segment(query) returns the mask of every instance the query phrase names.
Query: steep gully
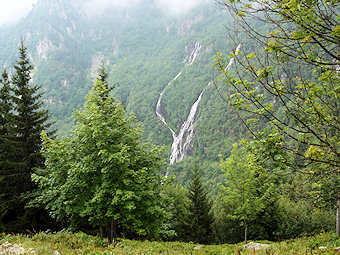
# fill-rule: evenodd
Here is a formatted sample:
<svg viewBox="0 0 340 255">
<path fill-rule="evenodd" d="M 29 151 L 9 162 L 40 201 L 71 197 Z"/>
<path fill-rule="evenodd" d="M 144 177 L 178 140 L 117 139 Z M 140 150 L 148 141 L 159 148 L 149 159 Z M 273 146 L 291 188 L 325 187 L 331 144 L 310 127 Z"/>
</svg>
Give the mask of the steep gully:
<svg viewBox="0 0 340 255">
<path fill-rule="evenodd" d="M 167 85 L 160 94 L 157 102 L 155 111 L 157 118 L 163 122 L 165 126 L 167 126 L 171 133 L 173 138 L 173 142 L 171 148 L 169 160 L 170 165 L 176 163 L 174 162 L 179 162 L 188 156 L 188 152 L 190 148 L 195 135 L 194 136 L 194 131 L 195 119 L 199 104 L 203 95 L 205 91 L 211 83 L 209 83 L 205 89 L 201 92 L 199 96 L 195 102 L 192 106 L 188 116 L 182 125 L 177 135 L 175 132 L 167 123 L 164 116 L 161 113 L 161 103 L 162 97 L 166 89 L 171 85 L 172 81 L 175 81 L 183 72 L 179 72 Z M 193 51 L 190 55 L 190 59 L 187 65 L 192 65 L 199 55 L 201 47 L 198 40 Z M 232 57 L 224 70 L 228 70 L 234 61 L 234 57 Z M 235 52 L 236 56 L 240 49 L 241 44 L 239 44 Z"/>
</svg>

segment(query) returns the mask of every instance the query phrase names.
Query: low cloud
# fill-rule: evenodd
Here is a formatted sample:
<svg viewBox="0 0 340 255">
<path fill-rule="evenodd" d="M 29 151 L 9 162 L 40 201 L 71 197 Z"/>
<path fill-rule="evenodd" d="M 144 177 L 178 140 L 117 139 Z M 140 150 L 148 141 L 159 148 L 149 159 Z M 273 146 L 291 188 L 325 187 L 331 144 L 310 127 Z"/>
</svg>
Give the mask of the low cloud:
<svg viewBox="0 0 340 255">
<path fill-rule="evenodd" d="M 13 0 L 9 1 L 0 1 L 0 26 L 5 25 L 11 25 L 17 22 L 22 18 L 24 17 L 31 11 L 33 4 L 37 2 L 37 0 Z"/>
<path fill-rule="evenodd" d="M 159 8 L 162 12 L 170 16 L 175 16 L 179 15 L 184 14 L 193 8 L 203 3 L 209 2 L 213 2 L 215 0 L 154 0 L 155 6 Z M 90 15 L 98 15 L 104 11 L 108 8 L 112 7 L 123 8 L 127 8 L 139 4 L 144 0 L 84 0 L 84 6 L 85 12 Z"/>
<path fill-rule="evenodd" d="M 107 9 L 110 8 L 114 7 L 119 8 L 128 8 L 128 7 L 136 4 L 142 0 L 85 0 L 84 3 L 83 8 L 84 6 L 84 11 L 89 15 L 98 15 L 100 14 Z"/>
<path fill-rule="evenodd" d="M 157 7 L 158 7 L 165 13 L 171 15 L 179 15 L 184 14 L 193 8 L 203 3 L 212 2 L 215 0 L 155 0 Z"/>
</svg>

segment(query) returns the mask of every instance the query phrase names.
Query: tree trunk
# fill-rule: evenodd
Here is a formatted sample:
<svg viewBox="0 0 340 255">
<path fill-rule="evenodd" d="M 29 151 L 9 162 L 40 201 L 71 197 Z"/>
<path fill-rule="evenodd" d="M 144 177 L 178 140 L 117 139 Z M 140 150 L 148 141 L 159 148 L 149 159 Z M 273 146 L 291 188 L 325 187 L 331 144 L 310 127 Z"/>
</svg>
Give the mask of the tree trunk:
<svg viewBox="0 0 340 255">
<path fill-rule="evenodd" d="M 114 220 L 113 225 L 113 234 L 114 248 L 117 244 L 118 232 L 118 220 Z"/>
<path fill-rule="evenodd" d="M 336 231 L 337 235 L 340 235 L 340 197 L 338 197 L 337 202 L 337 209 L 336 224 Z"/>
<path fill-rule="evenodd" d="M 247 244 L 247 222 L 248 221 L 244 220 L 245 231 L 244 232 L 245 244 Z"/>
<path fill-rule="evenodd" d="M 101 240 L 103 240 L 103 228 L 99 221 L 98 220 L 100 234 Z"/>
<path fill-rule="evenodd" d="M 109 229 L 108 239 L 109 243 L 110 244 L 114 243 L 114 246 L 116 246 L 118 237 L 118 220 L 114 220 L 114 216 L 113 218 L 112 216 Z"/>
<path fill-rule="evenodd" d="M 113 231 L 114 226 L 113 221 L 114 223 L 114 219 L 112 216 L 111 220 L 108 233 L 108 240 L 109 244 L 112 244 L 113 242 L 113 235 L 114 229 Z"/>
</svg>

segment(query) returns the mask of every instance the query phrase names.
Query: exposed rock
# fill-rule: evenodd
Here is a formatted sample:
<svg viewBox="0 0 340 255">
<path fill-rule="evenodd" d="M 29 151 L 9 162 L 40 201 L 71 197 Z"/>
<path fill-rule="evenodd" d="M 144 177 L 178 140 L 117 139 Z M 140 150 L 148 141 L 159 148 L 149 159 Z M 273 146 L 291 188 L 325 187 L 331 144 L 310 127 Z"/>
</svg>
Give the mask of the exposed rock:
<svg viewBox="0 0 340 255">
<path fill-rule="evenodd" d="M 166 24 L 165 27 L 167 33 L 170 33 L 170 31 L 175 25 L 175 23 L 173 22 L 169 23 L 171 24 Z"/>
<path fill-rule="evenodd" d="M 0 246 L 0 254 L 12 255 L 23 254 L 36 254 L 36 253 L 32 248 L 28 249 L 23 248 L 21 244 L 12 244 L 7 241 L 5 243 Z"/>
<path fill-rule="evenodd" d="M 213 50 L 214 44 L 212 43 L 210 44 L 207 46 L 206 45 L 205 51 L 207 52 L 211 52 L 212 48 Z"/>
<path fill-rule="evenodd" d="M 98 52 L 97 54 L 92 57 L 92 61 L 90 71 L 90 75 L 91 79 L 97 77 L 98 71 L 98 70 L 100 67 L 102 62 L 104 62 L 105 65 L 107 65 L 109 64 L 109 60 L 104 56 L 102 52 Z"/>
<path fill-rule="evenodd" d="M 198 250 L 202 248 L 202 245 L 199 245 L 193 248 L 194 250 Z"/>
<path fill-rule="evenodd" d="M 114 56 L 117 56 L 119 48 L 118 42 L 117 42 L 116 38 L 113 38 L 112 42 L 113 52 Z"/>
<path fill-rule="evenodd" d="M 28 31 L 25 35 L 25 42 L 31 41 L 30 40 L 32 37 L 31 33 L 29 32 Z"/>
<path fill-rule="evenodd" d="M 47 55 L 48 57 L 49 52 L 53 52 L 57 50 L 58 48 L 55 46 L 53 44 L 46 36 L 44 39 L 38 41 L 36 48 L 36 51 L 39 58 L 42 59 L 47 60 Z"/>
<path fill-rule="evenodd" d="M 64 87 L 68 87 L 69 86 L 69 82 L 65 77 L 60 83 L 61 86 Z"/>
<path fill-rule="evenodd" d="M 203 19 L 203 15 L 201 12 L 200 14 L 195 17 L 196 18 L 185 20 L 187 21 L 182 22 L 178 28 L 177 29 L 177 33 L 181 35 L 190 34 L 194 31 L 191 30 L 192 25 L 193 25 L 199 22 Z"/>
<path fill-rule="evenodd" d="M 246 249 L 250 249 L 254 250 L 254 249 L 256 250 L 268 248 L 271 246 L 268 244 L 263 244 L 259 243 L 249 242 L 249 243 L 243 246 Z"/>
</svg>

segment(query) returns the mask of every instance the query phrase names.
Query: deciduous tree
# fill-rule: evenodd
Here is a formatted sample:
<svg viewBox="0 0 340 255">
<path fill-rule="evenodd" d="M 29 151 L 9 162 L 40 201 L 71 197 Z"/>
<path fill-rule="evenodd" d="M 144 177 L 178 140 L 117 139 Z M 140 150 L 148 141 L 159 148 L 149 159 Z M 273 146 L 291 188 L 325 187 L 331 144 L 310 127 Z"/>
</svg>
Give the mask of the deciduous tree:
<svg viewBox="0 0 340 255">
<path fill-rule="evenodd" d="M 339 55 L 340 45 L 339 2 L 330 0 L 312 1 L 277 0 L 271 1 L 254 0 L 238 1 L 229 0 L 221 2 L 232 14 L 237 25 L 238 34 L 234 33 L 235 45 L 245 42 L 238 54 L 233 54 L 237 64 L 232 72 L 226 68 L 227 62 L 222 55 L 218 53 L 216 63 L 223 77 L 223 81 L 235 90 L 226 101 L 231 102 L 235 110 L 250 112 L 255 117 L 251 120 L 241 119 L 250 132 L 251 136 L 258 140 L 264 147 L 258 147 L 262 154 L 269 160 L 279 162 L 286 170 L 299 171 L 311 177 L 311 181 L 325 187 L 338 187 L 339 179 L 340 154 L 339 147 L 340 126 L 339 113 L 339 69 L 340 59 Z M 340 197 L 338 188 L 327 192 L 333 194 L 333 205 Z M 270 142 L 273 136 L 278 138 L 274 144 Z M 282 158 L 283 153 L 288 157 Z M 268 132 L 272 136 L 265 136 Z M 261 130 L 265 125 L 267 129 Z M 330 181 L 334 184 L 329 185 Z"/>
<path fill-rule="evenodd" d="M 128 229 L 142 236 L 156 236 L 165 217 L 165 212 L 163 206 L 162 190 L 160 170 L 163 162 L 160 155 L 160 148 L 141 142 L 141 127 L 132 116 L 128 116 L 122 104 L 109 94 L 111 89 L 105 79 L 105 72 L 103 71 L 95 82 L 87 97 L 83 108 L 74 113 L 76 124 L 73 130 L 71 138 L 65 138 L 61 140 L 54 140 L 47 137 L 44 132 L 42 133 L 43 145 L 43 154 L 46 159 L 46 170 L 42 170 L 33 175 L 33 179 L 39 186 L 42 192 L 36 201 L 44 203 L 47 209 L 57 217 L 67 216 L 74 220 L 78 219 L 87 220 L 94 226 L 98 226 L 102 237 L 106 233 L 110 243 L 117 243 L 119 232 L 122 228 Z"/>
<path fill-rule="evenodd" d="M 267 206 L 275 202 L 276 197 L 276 185 L 271 179 L 267 171 L 257 160 L 255 156 L 244 147 L 239 147 L 235 144 L 230 157 L 224 160 L 222 158 L 220 166 L 225 176 L 225 181 L 224 185 L 221 185 L 223 199 L 231 209 L 228 215 L 231 219 L 236 219 L 243 222 L 244 230 L 244 238 L 246 244 L 247 242 L 248 224 L 261 214 L 265 210 Z"/>
</svg>

